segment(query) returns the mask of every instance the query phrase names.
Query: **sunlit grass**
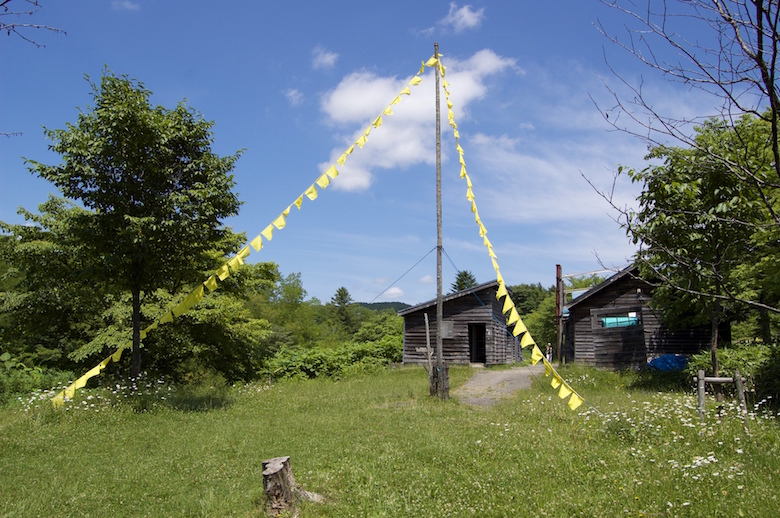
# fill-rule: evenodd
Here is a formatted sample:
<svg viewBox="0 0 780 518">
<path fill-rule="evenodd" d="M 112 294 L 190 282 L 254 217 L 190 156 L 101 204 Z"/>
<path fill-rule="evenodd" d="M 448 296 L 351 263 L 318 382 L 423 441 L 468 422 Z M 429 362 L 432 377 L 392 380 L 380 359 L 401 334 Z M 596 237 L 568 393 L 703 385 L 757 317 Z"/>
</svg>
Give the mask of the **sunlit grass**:
<svg viewBox="0 0 780 518">
<path fill-rule="evenodd" d="M 170 516 L 175 515 L 258 516 L 262 503 L 261 460 L 290 454 L 296 478 L 305 489 L 325 495 L 326 503 L 304 505 L 303 516 L 780 516 L 777 490 L 780 486 L 780 431 L 774 415 L 758 403 L 744 421 L 730 401 L 720 411 L 711 403 L 704 423 L 700 424 L 693 392 L 658 392 L 634 387 L 634 377 L 569 366 L 560 372 L 589 403 L 572 412 L 560 401 L 544 376 L 538 376 L 531 388 L 488 409 L 428 398 L 427 374 L 420 368 L 392 369 L 378 374 L 339 381 L 318 380 L 226 388 L 212 385 L 175 389 L 157 380 L 81 391 L 64 409 L 55 411 L 40 394 L 0 410 L 0 513 L 4 516 Z M 466 368 L 451 368 L 451 387 L 462 385 L 472 372 Z"/>
</svg>

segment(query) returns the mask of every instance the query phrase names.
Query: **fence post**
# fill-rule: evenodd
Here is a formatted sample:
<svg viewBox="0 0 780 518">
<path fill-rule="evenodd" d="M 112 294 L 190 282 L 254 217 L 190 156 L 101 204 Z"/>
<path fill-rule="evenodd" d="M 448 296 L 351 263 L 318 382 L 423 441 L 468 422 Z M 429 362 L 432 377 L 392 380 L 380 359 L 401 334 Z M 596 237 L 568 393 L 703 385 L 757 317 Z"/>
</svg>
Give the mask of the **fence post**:
<svg viewBox="0 0 780 518">
<path fill-rule="evenodd" d="M 701 421 L 704 421 L 705 413 L 705 370 L 699 370 L 697 374 L 698 394 L 698 402 L 699 416 Z"/>
<path fill-rule="evenodd" d="M 743 380 L 740 372 L 737 368 L 735 371 L 734 376 L 739 402 L 744 416 L 747 416 L 747 407 L 745 395 L 744 391 Z"/>
</svg>

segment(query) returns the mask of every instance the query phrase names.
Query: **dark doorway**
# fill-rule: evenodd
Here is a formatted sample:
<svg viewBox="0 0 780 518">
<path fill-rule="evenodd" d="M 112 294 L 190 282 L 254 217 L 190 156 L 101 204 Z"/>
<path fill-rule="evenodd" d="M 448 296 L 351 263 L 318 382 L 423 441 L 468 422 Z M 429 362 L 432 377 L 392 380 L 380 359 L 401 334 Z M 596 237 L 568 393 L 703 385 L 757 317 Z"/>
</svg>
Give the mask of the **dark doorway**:
<svg viewBox="0 0 780 518">
<path fill-rule="evenodd" d="M 486 325 L 484 324 L 469 324 L 468 327 L 469 342 L 470 362 L 473 363 L 486 363 Z"/>
</svg>

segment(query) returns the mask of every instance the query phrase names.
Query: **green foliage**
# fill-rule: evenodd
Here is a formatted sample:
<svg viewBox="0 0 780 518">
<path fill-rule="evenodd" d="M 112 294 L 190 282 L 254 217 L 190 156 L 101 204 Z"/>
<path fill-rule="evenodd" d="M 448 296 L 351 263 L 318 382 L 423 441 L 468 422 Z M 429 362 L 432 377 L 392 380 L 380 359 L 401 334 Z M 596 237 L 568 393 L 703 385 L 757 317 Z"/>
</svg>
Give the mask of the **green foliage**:
<svg viewBox="0 0 780 518">
<path fill-rule="evenodd" d="M 213 124 L 182 103 L 172 110 L 150 104 L 151 92 L 140 83 L 105 71 L 99 85 L 91 83 L 94 106 L 79 112 L 77 124 L 68 124 L 66 129 L 46 130 L 46 135 L 53 142 L 51 149 L 62 157 L 63 164 L 52 166 L 28 159 L 31 171 L 54 184 L 67 198 L 79 201 L 87 210 L 75 212 L 69 223 L 68 236 L 93 266 L 83 274 L 90 285 L 97 282 L 131 292 L 133 304 L 133 375 L 137 376 L 140 366 L 140 292 L 163 288 L 177 293 L 183 284 L 199 280 L 203 270 L 213 266 L 214 250 L 223 255 L 235 249 L 244 239 L 221 224 L 221 219 L 237 214 L 240 203 L 232 190 L 235 179 L 229 174 L 240 154 L 220 158 L 211 151 Z"/>
<path fill-rule="evenodd" d="M 536 284 L 521 284 L 507 287 L 511 297 L 520 315 L 525 315 L 529 314 L 538 308 L 542 301 L 555 291 L 554 286 L 546 289 L 542 287 L 541 283 Z"/>
<path fill-rule="evenodd" d="M 477 286 L 478 284 L 477 280 L 471 272 L 467 270 L 462 270 L 457 273 L 455 281 L 451 285 L 451 293 L 459 292 Z"/>
<path fill-rule="evenodd" d="M 780 403 L 780 347 L 776 344 L 765 344 L 750 341 L 735 343 L 719 350 L 720 375 L 730 377 L 734 375 L 735 370 L 739 370 L 744 379 L 746 391 L 755 393 L 755 398 L 759 401 L 767 398 L 771 401 L 771 405 L 777 407 Z M 692 356 L 687 371 L 688 376 L 692 377 L 697 375 L 698 370 L 704 370 L 707 375 L 713 375 L 708 351 Z M 725 386 L 728 393 L 733 393 L 733 386 Z"/>
<path fill-rule="evenodd" d="M 557 342 L 557 331 L 555 323 L 555 293 L 550 293 L 540 301 L 537 307 L 529 313 L 525 315 L 520 315 L 524 323 L 542 351 L 546 351 L 546 344 L 550 343 L 557 355 L 557 349 L 555 345 Z"/>
</svg>

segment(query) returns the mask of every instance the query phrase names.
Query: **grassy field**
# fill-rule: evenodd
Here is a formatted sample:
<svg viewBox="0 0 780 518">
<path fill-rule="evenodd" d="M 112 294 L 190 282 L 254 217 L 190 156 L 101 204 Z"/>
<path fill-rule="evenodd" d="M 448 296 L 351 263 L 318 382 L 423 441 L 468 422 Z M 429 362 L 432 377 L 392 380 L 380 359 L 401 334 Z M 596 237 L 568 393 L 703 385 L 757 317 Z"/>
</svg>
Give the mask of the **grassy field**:
<svg viewBox="0 0 780 518">
<path fill-rule="evenodd" d="M 663 393 L 638 387 L 633 376 L 569 367 L 560 372 L 592 405 L 571 412 L 557 397 L 543 376 L 529 389 L 487 410 L 428 398 L 426 373 L 420 368 L 402 368 L 337 382 L 320 380 L 221 389 L 208 387 L 177 392 L 153 380 L 136 387 L 84 390 L 64 409 L 53 411 L 45 400 L 32 396 L 0 409 L 0 516 L 257 516 L 262 514 L 262 459 L 290 454 L 296 479 L 305 489 L 325 495 L 326 504 L 305 504 L 300 516 L 780 516 L 780 424 L 759 405 L 744 422 L 738 418 L 735 406 L 727 401 L 721 418 L 710 408 L 704 426 L 699 422 L 693 393 Z M 451 385 L 456 388 L 472 374 L 468 368 L 452 368 Z"/>
</svg>

